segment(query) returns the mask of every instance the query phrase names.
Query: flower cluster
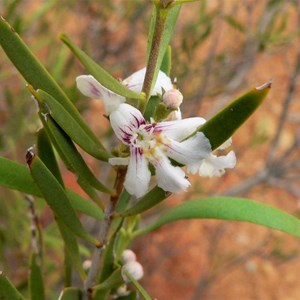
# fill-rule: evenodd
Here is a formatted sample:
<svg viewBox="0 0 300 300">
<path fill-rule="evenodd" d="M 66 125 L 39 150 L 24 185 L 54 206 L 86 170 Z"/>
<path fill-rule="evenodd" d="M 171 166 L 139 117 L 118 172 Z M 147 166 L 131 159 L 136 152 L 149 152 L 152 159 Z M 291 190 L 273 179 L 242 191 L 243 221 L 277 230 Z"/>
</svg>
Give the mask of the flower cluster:
<svg viewBox="0 0 300 300">
<path fill-rule="evenodd" d="M 199 127 L 205 123 L 205 119 L 197 117 L 182 119 L 179 107 L 183 99 L 181 93 L 173 87 L 171 79 L 160 70 L 152 95 L 160 94 L 165 104 L 175 110 L 176 114 L 172 117 L 159 122 L 152 120 L 148 123 L 139 110 L 125 102 L 125 98 L 109 90 L 103 86 L 91 76 L 80 76 L 76 79 L 79 90 L 85 95 L 94 98 L 102 98 L 105 105 L 106 112 L 110 117 L 111 126 L 119 140 L 124 144 L 128 146 L 130 155 L 125 158 L 116 157 L 109 160 L 112 165 L 128 165 L 124 186 L 129 193 L 139 198 L 146 194 L 149 188 L 151 176 L 149 164 L 154 166 L 158 186 L 167 191 L 175 193 L 186 190 L 190 185 L 185 173 L 198 173 L 202 176 L 220 176 L 224 174 L 226 168 L 233 168 L 236 163 L 235 153 L 231 151 L 225 156 L 217 156 L 213 154 L 210 143 L 203 133 L 198 131 Z M 146 72 L 145 68 L 136 72 L 122 82 L 125 86 L 134 91 L 140 93 Z M 231 143 L 231 138 L 219 148 L 223 149 L 228 147 Z M 186 166 L 186 171 L 178 165 Z"/>
</svg>

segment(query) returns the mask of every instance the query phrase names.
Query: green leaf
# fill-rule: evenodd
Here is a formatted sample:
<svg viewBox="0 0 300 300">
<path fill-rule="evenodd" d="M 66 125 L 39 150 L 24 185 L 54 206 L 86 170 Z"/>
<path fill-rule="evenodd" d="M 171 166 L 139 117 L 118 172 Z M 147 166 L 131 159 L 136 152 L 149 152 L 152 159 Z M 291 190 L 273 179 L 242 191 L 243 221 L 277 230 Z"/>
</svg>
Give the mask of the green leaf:
<svg viewBox="0 0 300 300">
<path fill-rule="evenodd" d="M 82 213 L 91 217 L 93 217 L 99 220 L 102 220 L 104 216 L 103 212 L 99 207 L 99 206 L 92 202 L 84 198 L 70 189 L 66 189 L 66 193 L 74 209 Z"/>
<path fill-rule="evenodd" d="M 130 275 L 130 273 L 125 271 L 126 276 L 129 278 L 132 283 L 137 289 L 145 300 L 152 300 L 152 299 L 145 289 Z"/>
<path fill-rule="evenodd" d="M 77 216 L 68 198 L 64 189 L 54 176 L 39 158 L 35 155 L 29 150 L 26 156 L 28 164 L 30 168 L 31 174 L 33 178 L 40 190 L 46 201 L 56 216 L 61 221 L 76 235 L 89 242 L 93 243 L 97 247 L 101 245 L 101 243 L 93 237 L 85 230 Z"/>
<path fill-rule="evenodd" d="M 23 297 L 8 279 L 1 271 L 0 274 L 0 299 L 3 300 L 25 300 Z"/>
<path fill-rule="evenodd" d="M 243 95 L 231 103 L 200 127 L 199 131 L 204 133 L 204 134 L 209 140 L 213 151 L 214 150 L 221 145 L 232 136 L 235 131 L 247 120 L 262 103 L 266 97 L 270 89 L 271 85 L 271 80 L 262 86 L 254 89 Z"/>
<path fill-rule="evenodd" d="M 7 159 L 3 157 L 0 157 L 0 186 L 2 186 L 10 189 L 17 190 L 24 193 L 38 196 L 42 196 L 38 188 L 34 182 L 27 167 L 20 164 L 11 160 Z"/>
<path fill-rule="evenodd" d="M 34 181 L 31 176 L 28 168 L 18 163 L 2 157 L 0 157 L 0 186 L 19 191 L 23 193 L 28 194 L 35 196 L 42 197 L 42 195 L 39 189 Z M 99 207 L 95 204 L 82 197 L 76 193 L 68 189 L 67 188 L 66 192 L 70 200 L 73 207 L 77 210 L 85 214 L 96 218 L 100 220 L 103 219 L 103 213 Z"/>
<path fill-rule="evenodd" d="M 44 284 L 41 266 L 41 262 L 39 260 L 39 256 L 34 253 L 32 253 L 30 263 L 30 270 L 29 283 L 30 299 L 33 300 L 41 300 L 45 299 L 45 295 Z"/>
<path fill-rule="evenodd" d="M 139 214 L 151 208 L 159 203 L 165 199 L 170 195 L 170 193 L 165 191 L 162 189 L 156 186 L 144 196 L 134 205 L 118 216 L 125 217 L 134 215 Z"/>
<path fill-rule="evenodd" d="M 2 18 L 0 18 L 0 44 L 8 57 L 24 78 L 28 84 L 32 86 L 34 90 L 41 89 L 53 96 L 72 116 L 74 118 L 96 143 L 99 143 L 99 147 L 102 147 L 97 138 L 85 122 L 76 108 L 71 101 L 53 78 L 45 68 L 38 60 L 12 27 Z"/>
<path fill-rule="evenodd" d="M 147 104 L 144 114 L 145 119 L 149 122 L 150 122 L 151 117 L 153 117 L 155 115 L 156 109 L 160 102 L 160 97 L 158 96 L 151 96 Z"/>
<path fill-rule="evenodd" d="M 225 197 L 214 197 L 210 198 L 205 198 L 197 200 L 191 200 L 183 203 L 174 208 L 170 209 L 167 213 L 163 215 L 154 223 L 135 232 L 133 236 L 138 236 L 154 230 L 164 225 L 178 220 L 189 219 L 219 219 L 237 221 L 243 221 L 253 223 L 288 233 L 297 237 L 300 237 L 300 220 L 295 217 L 280 210 L 264 204 L 243 198 Z"/>
<path fill-rule="evenodd" d="M 53 118 L 72 140 L 73 140 L 84 150 L 91 155 L 101 160 L 107 161 L 111 155 L 105 150 L 103 146 L 99 146 L 99 142 L 95 143 L 81 126 L 81 124 L 77 122 L 67 110 L 49 94 L 41 90 L 31 91 L 35 97 L 40 103 L 41 113 L 44 116 L 49 113 Z"/>
<path fill-rule="evenodd" d="M 81 300 L 82 298 L 82 293 L 81 289 L 74 287 L 69 287 L 62 290 L 59 300 Z"/>
<path fill-rule="evenodd" d="M 125 296 L 121 296 L 115 299 L 120 300 L 135 300 L 139 299 L 139 296 L 137 291 L 131 291 L 133 292 L 129 292 L 131 293 Z"/>
<path fill-rule="evenodd" d="M 42 115 L 41 120 L 49 135 L 55 147 L 65 164 L 68 169 L 76 174 L 78 178 L 78 182 L 84 182 L 103 192 L 107 193 L 112 194 L 112 191 L 100 182 L 94 175 L 86 164 L 82 157 L 73 143 L 71 139 L 49 115 L 45 120 Z M 79 181 L 82 177 L 85 181 Z"/>
<path fill-rule="evenodd" d="M 105 70 L 101 66 L 95 62 L 84 52 L 73 43 L 69 37 L 64 34 L 62 34 L 60 38 L 70 49 L 73 53 L 79 60 L 89 73 L 99 82 L 105 87 L 110 90 L 118 94 L 127 98 L 134 99 L 140 99 L 141 97 L 140 95 L 130 90 L 113 77 Z"/>
<path fill-rule="evenodd" d="M 51 143 L 47 134 L 44 128 L 42 128 L 38 131 L 37 138 L 37 144 L 38 154 L 41 159 L 43 162 L 56 178 L 60 183 L 62 185 L 64 185 L 63 181 L 55 156 Z"/>
<path fill-rule="evenodd" d="M 86 274 L 83 268 L 81 259 L 79 249 L 78 243 L 73 233 L 61 220 L 57 219 L 57 222 L 59 229 L 64 241 L 67 253 L 67 254 L 70 258 L 73 266 L 75 267 L 79 274 L 82 280 L 85 280 L 86 276 Z"/>
<path fill-rule="evenodd" d="M 124 281 L 122 275 L 121 268 L 118 268 L 104 281 L 101 283 L 92 287 L 94 293 L 95 293 L 100 290 L 103 290 L 115 288 L 124 283 Z"/>
<path fill-rule="evenodd" d="M 170 45 L 169 44 L 164 55 L 160 69 L 166 74 L 169 76 L 170 76 L 171 68 L 172 64 L 171 63 L 172 54 L 172 50 Z"/>
</svg>

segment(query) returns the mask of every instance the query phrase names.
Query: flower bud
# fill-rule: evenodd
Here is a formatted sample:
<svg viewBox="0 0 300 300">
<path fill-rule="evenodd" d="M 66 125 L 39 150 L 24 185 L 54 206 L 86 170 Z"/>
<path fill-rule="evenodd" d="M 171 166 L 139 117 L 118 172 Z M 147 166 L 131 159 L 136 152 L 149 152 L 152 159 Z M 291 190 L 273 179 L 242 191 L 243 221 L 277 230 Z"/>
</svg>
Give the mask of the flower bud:
<svg viewBox="0 0 300 300">
<path fill-rule="evenodd" d="M 163 94 L 163 102 L 166 104 L 167 108 L 175 110 L 178 109 L 181 104 L 183 100 L 183 96 L 179 90 L 177 89 L 171 89 Z"/>
<path fill-rule="evenodd" d="M 130 294 L 130 291 L 127 290 L 127 286 L 126 284 L 122 284 L 124 285 L 119 286 L 116 292 L 116 296 L 115 298 L 126 296 Z"/>
<path fill-rule="evenodd" d="M 125 264 L 132 261 L 136 261 L 136 257 L 135 253 L 131 250 L 129 249 L 127 249 L 123 251 L 122 254 L 122 260 L 124 264 Z"/>
<path fill-rule="evenodd" d="M 131 280 L 127 277 L 125 272 L 129 273 L 135 280 L 138 280 L 142 278 L 144 274 L 143 268 L 141 264 L 136 261 L 131 261 L 123 265 L 122 272 L 122 276 L 125 282 L 129 283 L 130 281 Z"/>
<path fill-rule="evenodd" d="M 83 269 L 87 271 L 88 270 L 90 269 L 92 262 L 91 260 L 85 260 L 83 263 Z"/>
</svg>

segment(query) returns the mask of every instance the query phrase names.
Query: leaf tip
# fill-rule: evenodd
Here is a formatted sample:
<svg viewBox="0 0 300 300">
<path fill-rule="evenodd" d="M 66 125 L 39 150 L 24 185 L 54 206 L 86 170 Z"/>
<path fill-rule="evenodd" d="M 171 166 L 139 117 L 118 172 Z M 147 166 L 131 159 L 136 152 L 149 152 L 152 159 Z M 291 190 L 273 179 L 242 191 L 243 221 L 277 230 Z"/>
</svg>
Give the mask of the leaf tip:
<svg viewBox="0 0 300 300">
<path fill-rule="evenodd" d="M 266 89 L 270 89 L 272 84 L 272 79 L 269 80 L 269 81 L 260 86 L 256 87 L 256 91 L 257 90 L 261 91 Z"/>
</svg>

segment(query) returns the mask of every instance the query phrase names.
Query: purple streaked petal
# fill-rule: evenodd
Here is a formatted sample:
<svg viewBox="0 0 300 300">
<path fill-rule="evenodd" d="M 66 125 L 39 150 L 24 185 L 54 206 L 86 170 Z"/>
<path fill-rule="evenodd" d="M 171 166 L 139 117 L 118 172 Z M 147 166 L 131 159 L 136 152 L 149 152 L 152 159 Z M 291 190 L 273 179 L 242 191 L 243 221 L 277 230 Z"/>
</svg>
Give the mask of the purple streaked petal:
<svg viewBox="0 0 300 300">
<path fill-rule="evenodd" d="M 148 162 L 142 152 L 142 149 L 133 147 L 130 150 L 130 156 L 129 163 L 125 180 L 124 185 L 129 194 L 136 196 L 138 198 L 142 197 L 148 191 L 149 183 L 151 178 L 151 174 L 148 168 Z"/>
<path fill-rule="evenodd" d="M 177 141 L 181 141 L 182 140 L 194 132 L 195 132 L 198 127 L 205 123 L 205 119 L 204 119 L 200 117 L 192 117 L 194 118 L 189 118 L 180 120 L 168 121 L 157 123 L 155 127 L 155 132 L 161 132 L 170 138 L 173 139 Z"/>
<path fill-rule="evenodd" d="M 77 89 L 78 88 L 82 94 L 88 97 L 96 99 L 97 98 L 101 98 L 103 97 L 101 92 L 102 88 L 101 84 L 91 75 L 81 75 L 76 78 Z"/>
<path fill-rule="evenodd" d="M 101 84 L 91 75 L 81 75 L 76 78 L 76 81 L 77 87 L 81 92 L 83 94 L 91 98 L 97 99 L 101 98 L 104 101 L 105 111 L 108 115 L 109 114 L 116 109 L 117 109 L 120 104 L 121 103 L 125 102 L 126 99 L 122 96 L 119 95 L 108 89 Z"/>
<path fill-rule="evenodd" d="M 110 119 L 111 125 L 117 137 L 125 143 L 128 144 L 130 139 L 134 133 L 134 131 L 142 125 L 147 124 L 141 112 L 132 106 L 125 103 L 119 105 L 117 110 L 113 111 L 110 115 Z"/>
</svg>

